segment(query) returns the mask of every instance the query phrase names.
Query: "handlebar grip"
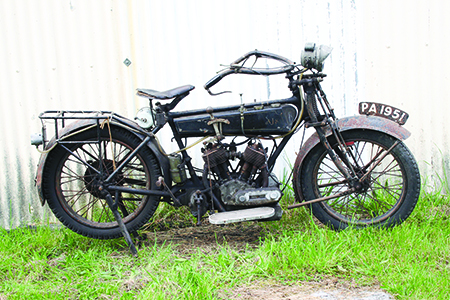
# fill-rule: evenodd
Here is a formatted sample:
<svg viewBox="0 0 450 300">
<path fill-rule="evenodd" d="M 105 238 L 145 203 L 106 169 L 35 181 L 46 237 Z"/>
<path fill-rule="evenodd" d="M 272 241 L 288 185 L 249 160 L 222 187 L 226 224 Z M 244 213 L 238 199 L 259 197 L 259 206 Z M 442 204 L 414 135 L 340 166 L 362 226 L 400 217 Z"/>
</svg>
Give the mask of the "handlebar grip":
<svg viewBox="0 0 450 300">
<path fill-rule="evenodd" d="M 207 90 L 216 84 L 226 76 L 234 72 L 233 70 L 228 70 L 230 69 L 223 71 L 218 74 L 208 81 L 204 86 L 205 89 Z"/>
<path fill-rule="evenodd" d="M 204 87 L 206 90 L 210 88 L 219 82 L 223 77 L 223 75 L 221 74 L 219 74 L 215 76 L 207 82 L 204 86 Z"/>
</svg>

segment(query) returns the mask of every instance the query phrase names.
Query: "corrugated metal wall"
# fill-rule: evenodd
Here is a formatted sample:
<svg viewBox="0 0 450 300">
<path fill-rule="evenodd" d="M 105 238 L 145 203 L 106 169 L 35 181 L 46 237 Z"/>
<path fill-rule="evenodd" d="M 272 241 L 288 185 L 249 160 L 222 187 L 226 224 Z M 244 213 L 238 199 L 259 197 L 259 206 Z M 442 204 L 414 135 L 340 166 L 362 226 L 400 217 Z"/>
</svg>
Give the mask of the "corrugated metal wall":
<svg viewBox="0 0 450 300">
<path fill-rule="evenodd" d="M 363 35 L 358 39 L 358 43 L 363 46 L 364 63 L 357 66 L 361 74 L 364 74 L 365 98 L 370 101 L 390 103 L 409 112 L 411 116 L 405 126 L 413 134 L 406 142 L 418 160 L 423 180 L 429 188 L 442 188 L 447 194 L 450 183 L 445 179 L 450 169 L 450 137 L 448 130 L 450 103 L 450 55 L 450 36 L 446 33 L 450 25 L 450 2 L 437 0 L 393 1 L 382 1 L 359 1 L 358 12 L 361 22 Z"/>
<path fill-rule="evenodd" d="M 417 154 L 419 160 L 432 164 L 447 156 L 436 153 L 433 144 L 439 145 L 442 152 L 447 153 L 443 128 L 445 97 L 448 93 L 448 84 L 439 89 L 445 74 L 439 66 L 443 61 L 445 51 L 440 51 L 439 38 L 440 22 L 447 23 L 437 1 L 405 2 L 417 14 L 417 18 L 403 13 L 403 5 L 393 6 L 387 1 L 368 2 L 343 0 L 247 1 L 158 1 L 56 0 L 52 1 L 0 0 L 0 56 L 2 63 L 0 74 L 1 127 L 0 138 L 0 226 L 8 228 L 31 222 L 41 222 L 51 218 L 51 213 L 40 206 L 34 185 L 34 176 L 39 155 L 29 144 L 30 133 L 39 131 L 38 113 L 50 109 L 111 110 L 132 118 L 138 108 L 146 105 L 145 100 L 135 97 L 135 88 L 140 87 L 164 90 L 184 84 L 194 84 L 197 89 L 179 105 L 179 109 L 239 103 L 239 92 L 246 101 L 273 99 L 289 95 L 284 77 L 235 76 L 223 80 L 214 90 L 231 90 L 235 93 L 212 98 L 201 88 L 220 68 L 250 50 L 257 49 L 276 53 L 297 61 L 304 43 L 310 41 L 333 46 L 334 50 L 327 62 L 325 71 L 329 74 L 324 86 L 339 116 L 355 114 L 358 98 L 376 101 L 381 98 L 410 112 L 411 119 L 406 126 L 414 134 L 408 144 Z M 287 151 L 292 162 L 300 141 L 293 141 Z M 161 136 L 166 150 L 175 149 L 164 132 Z M 440 105 L 433 115 L 432 100 Z M 427 122 L 420 122 L 425 109 Z M 123 62 L 127 58 L 132 62 L 128 68 Z M 434 75 L 433 79 L 425 78 L 425 74 Z M 430 174 L 431 168 L 423 168 Z"/>
</svg>

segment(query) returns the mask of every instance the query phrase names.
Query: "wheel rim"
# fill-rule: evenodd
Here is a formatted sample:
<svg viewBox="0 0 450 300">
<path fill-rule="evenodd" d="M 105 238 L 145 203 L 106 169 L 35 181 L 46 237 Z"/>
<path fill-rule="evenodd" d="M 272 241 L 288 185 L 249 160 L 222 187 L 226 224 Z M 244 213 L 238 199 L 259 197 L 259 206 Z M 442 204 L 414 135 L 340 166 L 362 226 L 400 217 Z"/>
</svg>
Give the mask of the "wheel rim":
<svg viewBox="0 0 450 300">
<path fill-rule="evenodd" d="M 366 178 L 362 183 L 362 187 L 356 192 L 320 203 L 326 211 L 335 218 L 349 224 L 364 224 L 368 225 L 385 221 L 394 213 L 401 204 L 406 186 L 403 167 L 399 163 L 392 151 L 385 156 L 380 163 L 379 159 L 388 149 L 387 147 L 372 141 L 356 140 L 347 143 L 353 161 L 352 165 L 359 179 L 369 170 L 374 167 L 373 171 Z M 351 186 L 345 179 L 335 166 L 328 154 L 325 151 L 314 173 L 317 197 L 324 197 L 348 190 Z"/>
<path fill-rule="evenodd" d="M 71 149 L 72 153 L 67 152 L 57 169 L 56 184 L 58 199 L 66 212 L 79 222 L 92 227 L 103 228 L 117 227 L 118 225 L 105 199 L 105 194 L 98 191 L 98 187 L 133 150 L 129 145 L 117 140 L 111 140 L 103 138 L 100 144 L 96 143 L 90 143 L 78 144 Z M 112 184 L 131 188 L 150 189 L 150 177 L 144 161 L 140 155 L 136 155 L 113 179 Z M 141 212 L 148 200 L 148 196 L 142 196 L 123 192 L 118 200 L 118 210 L 125 223 L 132 221 Z M 116 200 L 113 193 L 113 200 Z M 89 166 L 82 162 L 87 162 Z M 100 149 L 102 154 L 100 157 Z"/>
</svg>

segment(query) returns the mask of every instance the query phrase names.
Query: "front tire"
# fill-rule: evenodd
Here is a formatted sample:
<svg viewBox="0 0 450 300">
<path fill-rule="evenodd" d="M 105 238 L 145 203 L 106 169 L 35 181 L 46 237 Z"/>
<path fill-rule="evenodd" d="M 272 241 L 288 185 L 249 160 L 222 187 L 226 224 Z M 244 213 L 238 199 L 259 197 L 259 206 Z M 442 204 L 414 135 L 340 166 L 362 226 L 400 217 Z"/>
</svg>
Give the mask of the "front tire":
<svg viewBox="0 0 450 300">
<path fill-rule="evenodd" d="M 73 142 L 65 145 L 69 148 L 70 152 L 59 145 L 49 153 L 43 174 L 44 193 L 49 206 L 55 215 L 66 227 L 83 236 L 100 239 L 111 239 L 121 237 L 122 233 L 106 200 L 104 192 L 99 191 L 99 186 L 141 142 L 135 135 L 121 128 L 111 127 L 111 134 L 107 128 L 100 131 L 100 144 L 98 137 L 97 128 L 88 130 L 66 139 Z M 131 161 L 113 179 L 112 184 L 129 188 L 148 189 L 155 189 L 156 182 L 161 173 L 155 157 L 147 147 L 143 147 Z M 159 198 L 154 196 L 147 196 L 125 193 L 121 193 L 118 202 L 118 210 L 129 232 L 135 232 L 152 217 L 159 203 Z M 113 192 L 112 199 L 116 200 Z"/>
<path fill-rule="evenodd" d="M 420 176 L 417 164 L 409 149 L 400 141 L 384 158 L 383 155 L 397 140 L 391 136 L 380 132 L 365 130 L 354 130 L 341 133 L 352 157 L 351 164 L 357 174 L 358 178 L 363 178 L 362 187 L 350 194 L 326 201 L 311 204 L 310 208 L 317 219 L 328 226 L 337 230 L 344 229 L 349 226 L 360 227 L 372 226 L 383 227 L 391 227 L 402 223 L 412 212 L 418 200 L 420 191 Z M 323 145 L 319 144 L 307 155 L 301 168 L 295 171 L 300 173 L 295 178 L 294 185 L 298 191 L 300 187 L 306 201 L 329 196 L 348 190 L 351 186 L 334 164 Z M 337 141 L 333 138 L 328 138 L 333 149 L 337 150 Z M 363 175 L 373 168 L 373 170 L 364 179 Z"/>
</svg>

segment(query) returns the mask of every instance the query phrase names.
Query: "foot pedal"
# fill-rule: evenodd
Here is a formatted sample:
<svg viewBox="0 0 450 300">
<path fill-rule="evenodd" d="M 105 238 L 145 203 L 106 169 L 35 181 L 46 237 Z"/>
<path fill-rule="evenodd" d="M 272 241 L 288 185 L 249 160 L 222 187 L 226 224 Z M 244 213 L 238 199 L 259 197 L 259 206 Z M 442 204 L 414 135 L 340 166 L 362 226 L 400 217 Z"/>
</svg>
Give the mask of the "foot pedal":
<svg viewBox="0 0 450 300">
<path fill-rule="evenodd" d="M 209 216 L 209 222 L 212 224 L 226 224 L 231 223 L 248 221 L 255 220 L 264 219 L 272 217 L 275 213 L 275 209 L 271 207 L 259 207 L 257 208 L 245 209 L 241 210 L 224 212 L 216 213 Z"/>
</svg>

